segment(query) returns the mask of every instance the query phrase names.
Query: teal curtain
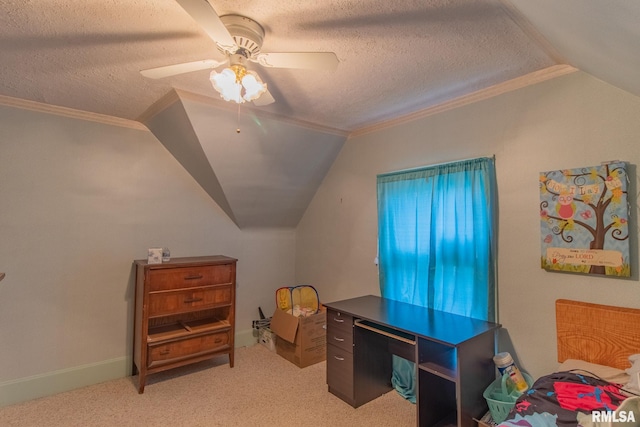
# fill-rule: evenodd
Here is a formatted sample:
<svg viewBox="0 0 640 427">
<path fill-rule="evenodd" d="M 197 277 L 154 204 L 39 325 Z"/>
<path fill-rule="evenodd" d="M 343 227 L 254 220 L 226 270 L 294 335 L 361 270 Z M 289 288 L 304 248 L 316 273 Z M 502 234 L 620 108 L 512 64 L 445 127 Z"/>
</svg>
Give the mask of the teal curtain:
<svg viewBox="0 0 640 427">
<path fill-rule="evenodd" d="M 382 297 L 484 320 L 495 320 L 495 177 L 494 158 L 480 158 L 377 176 L 378 208 L 379 276 Z M 415 403 L 415 365 L 405 360 L 394 356 L 392 384 L 400 394 Z"/>
</svg>

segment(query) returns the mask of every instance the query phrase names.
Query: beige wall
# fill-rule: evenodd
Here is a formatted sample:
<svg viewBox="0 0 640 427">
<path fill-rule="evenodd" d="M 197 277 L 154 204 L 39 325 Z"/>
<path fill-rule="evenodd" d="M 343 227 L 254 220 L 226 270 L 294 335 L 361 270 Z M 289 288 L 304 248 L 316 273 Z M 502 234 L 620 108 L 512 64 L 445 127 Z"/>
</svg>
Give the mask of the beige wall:
<svg viewBox="0 0 640 427">
<path fill-rule="evenodd" d="M 535 376 L 555 367 L 554 300 L 568 298 L 640 308 L 638 281 L 635 165 L 640 161 L 640 99 L 580 73 L 575 74 L 348 141 L 319 189 L 297 230 L 239 230 L 150 132 L 0 106 L 0 270 L 8 274 L 0 284 L 0 405 L 126 374 L 130 365 L 133 297 L 132 260 L 145 257 L 148 246 L 168 246 L 174 256 L 221 254 L 239 258 L 237 327 L 241 336 L 250 336 L 251 320 L 258 317 L 258 305 L 268 314 L 274 310 L 274 289 L 293 283 L 308 283 L 316 286 L 323 301 L 379 293 L 375 261 L 377 240 L 375 177 L 379 173 L 479 156 L 496 155 L 500 211 L 499 269 L 500 319 L 514 352 L 525 369 Z M 548 273 L 539 268 L 538 172 L 546 170 L 594 165 L 616 158 L 632 163 L 633 246 L 636 259 L 634 280 L 626 280 Z"/>
<path fill-rule="evenodd" d="M 496 156 L 499 203 L 499 253 L 498 257 L 499 317 L 504 329 L 500 347 L 513 352 L 525 369 L 536 377 L 556 367 L 554 300 L 561 298 L 640 308 L 640 289 L 638 285 L 637 224 L 636 220 L 637 187 L 635 167 L 640 161 L 640 99 L 582 73 L 576 73 L 557 79 L 347 141 L 308 209 L 298 228 L 296 255 L 296 281 L 315 284 L 323 300 L 328 301 L 366 294 L 379 294 L 377 271 L 375 264 L 377 231 L 376 196 L 376 175 L 385 172 L 481 156 Z M 632 237 L 634 279 L 626 280 L 546 272 L 540 268 L 538 175 L 540 171 L 596 165 L 615 158 L 632 164 L 630 200 L 633 206 Z"/>
<path fill-rule="evenodd" d="M 25 398 L 34 397 L 33 392 L 47 394 L 102 379 L 129 374 L 132 336 L 133 277 L 132 260 L 146 257 L 147 247 L 168 246 L 173 257 L 213 254 L 222 254 L 238 258 L 237 333 L 241 341 L 252 340 L 251 320 L 257 319 L 259 305 L 268 315 L 275 307 L 274 289 L 294 282 L 295 230 L 239 230 L 150 132 L 20 109 L 0 107 L 0 270 L 7 273 L 0 286 L 0 405 L 15 401 L 21 393 Z M 78 369 L 83 373 L 77 381 L 67 375 Z"/>
</svg>

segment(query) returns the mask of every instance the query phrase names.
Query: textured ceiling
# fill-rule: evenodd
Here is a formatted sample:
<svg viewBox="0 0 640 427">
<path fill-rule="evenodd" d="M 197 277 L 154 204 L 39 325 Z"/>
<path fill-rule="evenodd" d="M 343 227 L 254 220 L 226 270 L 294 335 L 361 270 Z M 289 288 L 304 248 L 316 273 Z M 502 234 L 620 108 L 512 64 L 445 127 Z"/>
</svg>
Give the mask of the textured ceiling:
<svg viewBox="0 0 640 427">
<path fill-rule="evenodd" d="M 347 131 L 410 112 L 553 65 L 554 61 L 542 47 L 519 27 L 498 0 L 446 0 L 385 2 L 335 0 L 318 2 L 210 0 L 217 14 L 239 13 L 258 21 L 266 29 L 263 52 L 318 51 L 335 51 L 340 63 L 336 72 L 254 68 L 267 83 L 276 101 L 262 110 Z M 222 59 L 214 43 L 175 0 L 48 0 L 44 1 L 6 0 L 1 3 L 0 46 L 3 58 L 0 65 L 0 94 L 135 120 L 173 87 L 187 91 L 215 97 L 206 70 L 153 81 L 140 75 L 142 69 L 204 59 Z"/>
<path fill-rule="evenodd" d="M 224 163 L 217 159 L 233 136 L 221 136 L 220 128 L 236 130 L 239 113 L 217 97 L 208 80 L 208 70 L 157 80 L 142 77 L 139 70 L 172 64 L 207 59 L 223 59 L 214 43 L 175 0 L 6 0 L 0 2 L 0 96 L 10 97 L 137 121 L 149 127 L 190 172 L 238 224 L 262 226 L 283 225 L 275 217 L 286 215 L 285 226 L 295 224 L 338 150 L 348 135 L 430 108 L 564 64 L 576 67 L 636 95 L 640 95 L 640 2 L 633 0 L 414 0 L 399 1 L 327 0 L 320 2 L 253 0 L 209 0 L 218 15 L 237 13 L 259 21 L 266 31 L 262 52 L 334 51 L 340 61 L 336 72 L 266 68 L 251 64 L 267 84 L 276 102 L 262 107 L 243 105 L 241 111 L 243 149 L 227 149 Z M 188 155 L 173 141 L 177 138 L 161 126 L 159 118 L 190 126 L 194 147 Z M 270 212 L 268 203 L 251 203 L 256 182 L 274 183 L 261 194 L 273 193 L 274 200 L 289 209 Z M 259 158 L 249 156 L 258 145 L 281 144 L 279 148 Z M 293 149 L 295 141 L 325 144 L 325 150 Z M 279 191 L 291 184 L 290 180 L 300 183 L 290 190 L 302 195 L 291 201 Z M 216 127 L 200 118 L 215 114 Z M 193 156 L 206 156 L 206 162 L 192 160 Z M 263 212 L 271 220 L 257 220 Z M 166 117 L 170 110 L 178 116 Z"/>
</svg>

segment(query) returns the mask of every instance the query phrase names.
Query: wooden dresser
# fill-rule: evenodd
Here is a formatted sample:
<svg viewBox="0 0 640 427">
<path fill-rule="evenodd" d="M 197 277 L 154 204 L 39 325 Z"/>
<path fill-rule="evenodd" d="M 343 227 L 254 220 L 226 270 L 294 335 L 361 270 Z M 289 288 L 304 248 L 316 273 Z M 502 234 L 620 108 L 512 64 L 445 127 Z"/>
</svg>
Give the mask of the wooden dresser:
<svg viewBox="0 0 640 427">
<path fill-rule="evenodd" d="M 135 260 L 136 279 L 134 335 L 133 374 L 139 374 L 139 393 L 143 393 L 147 375 L 219 356 L 228 354 L 230 367 L 234 364 L 235 297 L 236 279 L 236 259 L 218 255 L 210 256 L 176 258 L 161 264 L 148 264 L 146 260 Z"/>
</svg>

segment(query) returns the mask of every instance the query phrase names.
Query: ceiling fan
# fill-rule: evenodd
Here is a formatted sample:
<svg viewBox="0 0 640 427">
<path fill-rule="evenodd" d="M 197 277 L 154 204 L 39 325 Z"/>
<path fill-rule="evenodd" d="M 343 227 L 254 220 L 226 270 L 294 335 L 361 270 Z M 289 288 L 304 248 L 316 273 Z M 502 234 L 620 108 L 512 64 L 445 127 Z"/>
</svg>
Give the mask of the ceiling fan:
<svg viewBox="0 0 640 427">
<path fill-rule="evenodd" d="M 328 70 L 335 70 L 339 62 L 334 52 L 302 52 L 268 53 L 261 52 L 265 31 L 259 23 L 243 15 L 227 15 L 219 16 L 207 0 L 176 0 L 185 11 L 197 22 L 214 42 L 226 58 L 222 60 L 209 59 L 142 70 L 141 74 L 146 77 L 157 79 L 205 69 L 214 69 L 210 76 L 213 86 L 225 100 L 240 103 L 252 100 L 256 106 L 267 105 L 276 101 L 268 91 L 266 85 L 255 72 L 247 69 L 249 61 L 265 67 Z M 223 71 L 218 73 L 215 69 L 225 64 L 229 64 Z"/>
</svg>

